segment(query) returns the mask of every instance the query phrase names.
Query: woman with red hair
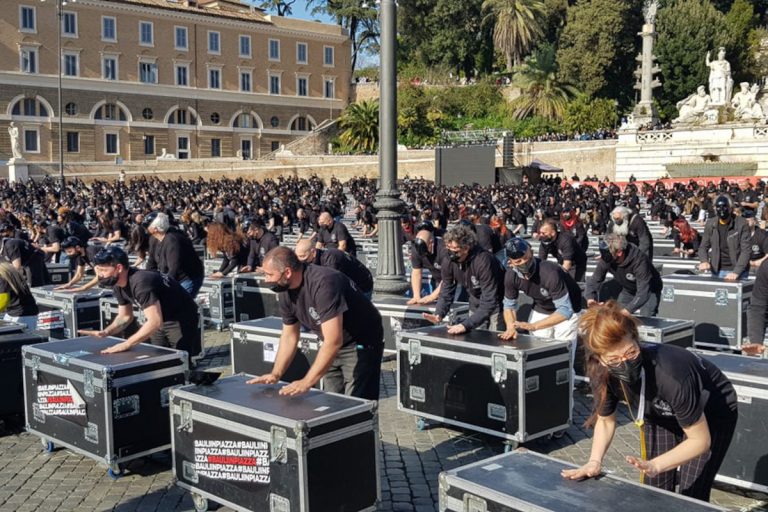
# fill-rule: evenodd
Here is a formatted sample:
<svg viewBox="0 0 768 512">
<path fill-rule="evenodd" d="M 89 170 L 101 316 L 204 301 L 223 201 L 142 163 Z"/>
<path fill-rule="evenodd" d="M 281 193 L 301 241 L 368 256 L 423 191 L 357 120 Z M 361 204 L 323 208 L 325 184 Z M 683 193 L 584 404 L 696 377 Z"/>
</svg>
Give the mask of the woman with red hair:
<svg viewBox="0 0 768 512">
<path fill-rule="evenodd" d="M 209 254 L 213 257 L 220 252 L 223 254 L 223 260 L 219 270 L 210 275 L 211 278 L 223 278 L 231 272 L 247 265 L 247 261 L 249 250 L 249 245 L 244 235 L 239 231 L 234 231 L 224 223 L 214 222 L 208 225 L 206 229 L 207 233 L 207 241 L 206 243 Z"/>
<path fill-rule="evenodd" d="M 716 366 L 692 352 L 669 344 L 639 343 L 638 322 L 634 317 L 625 314 L 614 300 L 603 305 L 589 308 L 580 320 L 579 326 L 586 351 L 588 375 L 594 392 L 593 412 L 586 425 L 595 427 L 589 461 L 579 468 L 562 471 L 563 477 L 577 480 L 600 475 L 604 458 L 613 439 L 616 427 L 616 409 L 622 400 L 628 406 L 630 415 L 640 430 L 640 456 L 628 455 L 626 461 L 641 471 L 641 480 L 655 487 L 674 492 L 677 485 L 681 494 L 705 501 L 709 499 L 712 484 L 732 439 L 738 415 L 736 394 L 731 383 Z"/>
<path fill-rule="evenodd" d="M 673 231 L 674 247 L 673 252 L 689 258 L 695 257 L 698 253 L 701 237 L 697 230 L 691 227 L 687 220 L 682 217 L 678 217 L 673 224 Z"/>
</svg>

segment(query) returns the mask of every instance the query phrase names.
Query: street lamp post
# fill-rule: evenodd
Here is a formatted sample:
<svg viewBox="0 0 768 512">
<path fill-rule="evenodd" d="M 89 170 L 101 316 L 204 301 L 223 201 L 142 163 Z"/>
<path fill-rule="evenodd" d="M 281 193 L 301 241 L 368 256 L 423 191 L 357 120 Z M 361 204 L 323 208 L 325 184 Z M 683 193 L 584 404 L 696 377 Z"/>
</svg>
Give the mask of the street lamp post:
<svg viewBox="0 0 768 512">
<path fill-rule="evenodd" d="M 403 295 L 409 287 L 405 279 L 401 244 L 401 231 L 400 218 L 405 206 L 397 186 L 397 116 L 396 29 L 396 0 L 380 0 L 381 46 L 380 62 L 381 92 L 379 120 L 380 132 L 380 155 L 379 170 L 380 182 L 374 206 L 378 209 L 379 240 L 377 272 L 373 290 L 379 295 Z"/>
<path fill-rule="evenodd" d="M 69 2 L 74 2 L 77 0 L 54 0 L 56 4 L 57 24 L 58 22 L 57 33 L 58 76 L 57 94 L 58 102 L 57 108 L 58 122 L 58 158 L 59 176 L 61 184 L 61 188 L 65 189 L 64 164 L 63 133 L 63 96 L 62 92 L 63 88 L 63 68 L 62 39 L 63 7 Z M 41 0 L 42 3 L 47 0 Z"/>
</svg>

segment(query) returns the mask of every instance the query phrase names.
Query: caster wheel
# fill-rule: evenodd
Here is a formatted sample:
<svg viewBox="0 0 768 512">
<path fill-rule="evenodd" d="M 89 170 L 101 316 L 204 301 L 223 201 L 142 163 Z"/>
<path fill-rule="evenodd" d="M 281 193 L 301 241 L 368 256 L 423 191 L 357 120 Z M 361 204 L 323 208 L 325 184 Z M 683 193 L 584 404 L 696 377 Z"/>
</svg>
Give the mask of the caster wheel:
<svg viewBox="0 0 768 512">
<path fill-rule="evenodd" d="M 504 443 L 504 453 L 508 453 L 517 449 L 520 445 L 520 443 L 516 441 L 509 441 Z"/>
<path fill-rule="evenodd" d="M 417 418 L 416 422 L 416 426 L 419 431 L 423 431 L 427 429 L 429 425 L 428 424 L 426 419 L 422 418 Z"/>
<path fill-rule="evenodd" d="M 51 453 L 55 450 L 55 446 L 53 442 L 45 439 L 41 439 L 41 442 L 44 448 L 47 453 Z"/>
<path fill-rule="evenodd" d="M 192 493 L 192 497 L 194 506 L 196 512 L 206 512 L 209 510 L 209 506 L 208 499 L 200 495 Z"/>
<path fill-rule="evenodd" d="M 118 467 L 114 468 L 110 467 L 108 470 L 108 474 L 109 476 L 112 480 L 116 480 L 120 478 L 123 474 L 123 473 L 122 469 Z"/>
</svg>

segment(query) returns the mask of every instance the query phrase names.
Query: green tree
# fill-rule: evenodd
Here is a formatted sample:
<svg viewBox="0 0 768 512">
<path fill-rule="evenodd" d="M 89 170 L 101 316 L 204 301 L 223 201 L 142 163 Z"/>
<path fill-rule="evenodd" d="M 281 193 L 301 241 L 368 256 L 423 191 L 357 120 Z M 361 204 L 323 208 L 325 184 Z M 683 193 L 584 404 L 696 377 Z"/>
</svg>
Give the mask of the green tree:
<svg viewBox="0 0 768 512">
<path fill-rule="evenodd" d="M 751 81 L 754 77 L 754 70 L 756 58 L 756 54 L 751 51 L 749 34 L 757 25 L 757 18 L 754 13 L 753 5 L 747 0 L 735 0 L 724 19 L 725 33 L 725 39 L 724 43 L 728 50 L 727 58 L 730 62 L 735 84 L 744 81 Z"/>
<path fill-rule="evenodd" d="M 560 72 L 566 81 L 579 84 L 584 93 L 591 97 L 599 96 L 604 97 L 617 98 L 623 103 L 630 103 L 633 80 L 632 73 L 636 65 L 634 58 L 639 42 L 636 33 L 641 25 L 641 6 L 638 0 L 578 0 L 568 11 L 566 24 L 561 36 L 557 57 Z"/>
<path fill-rule="evenodd" d="M 709 0 L 674 0 L 658 11 L 656 29 L 658 34 L 654 52 L 657 56 L 661 71 L 662 88 L 656 90 L 662 118 L 667 119 L 676 117 L 676 103 L 696 91 L 698 86 L 708 84 L 709 71 L 705 64 L 705 53 L 714 50 L 713 56 L 719 46 L 724 44 L 728 36 L 725 26 L 724 15 L 713 7 Z"/>
<path fill-rule="evenodd" d="M 546 119 L 557 120 L 562 119 L 565 112 L 568 101 L 578 93 L 577 89 L 570 83 L 558 80 L 557 68 L 554 49 L 548 44 L 539 49 L 518 68 L 513 76 L 512 85 L 520 89 L 521 95 L 510 103 L 514 119 L 521 119 L 532 116 L 539 116 Z"/>
<path fill-rule="evenodd" d="M 485 0 L 481 6 L 485 15 L 484 22 L 493 24 L 493 41 L 496 48 L 505 55 L 507 69 L 511 70 L 522 62 L 523 57 L 528 53 L 537 38 L 541 36 L 542 31 L 540 21 L 544 13 L 544 3 L 540 0 Z"/>
<path fill-rule="evenodd" d="M 604 99 L 591 99 L 584 94 L 580 94 L 567 104 L 563 119 L 563 125 L 567 132 L 574 132 L 587 133 L 594 132 L 600 129 L 612 127 L 616 125 L 618 117 L 614 100 Z"/>
<path fill-rule="evenodd" d="M 343 150 L 355 153 L 375 153 L 379 143 L 379 102 L 374 100 L 367 100 L 359 103 L 350 104 L 339 118 L 339 126 L 341 130 L 339 138 L 343 145 Z"/>
<path fill-rule="evenodd" d="M 279 16 L 290 16 L 292 13 L 292 6 L 296 0 L 265 0 L 258 3 L 257 6 L 262 9 L 275 12 Z"/>
<path fill-rule="evenodd" d="M 378 51 L 380 31 L 378 20 L 378 14 L 373 1 L 357 0 L 307 0 L 307 5 L 314 5 L 312 13 L 325 13 L 334 18 L 337 24 L 348 30 L 352 45 L 351 66 L 354 71 L 361 54 L 366 51 Z"/>
</svg>

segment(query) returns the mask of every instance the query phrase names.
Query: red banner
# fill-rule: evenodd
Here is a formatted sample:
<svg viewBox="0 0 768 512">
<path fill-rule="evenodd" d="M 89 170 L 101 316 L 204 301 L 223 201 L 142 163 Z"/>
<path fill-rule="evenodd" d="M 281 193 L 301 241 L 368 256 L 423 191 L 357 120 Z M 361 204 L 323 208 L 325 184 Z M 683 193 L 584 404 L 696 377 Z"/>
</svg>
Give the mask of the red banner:
<svg viewBox="0 0 768 512">
<path fill-rule="evenodd" d="M 759 176 L 727 176 L 725 177 L 708 177 L 686 178 L 674 178 L 655 180 L 638 180 L 634 182 L 638 189 L 642 190 L 642 184 L 646 183 L 654 187 L 657 182 L 662 182 L 667 189 L 671 188 L 676 183 L 688 184 L 692 180 L 700 186 L 707 186 L 710 182 L 717 186 L 723 178 L 730 183 L 740 184 L 747 181 L 753 184 L 753 185 L 765 177 Z M 591 186 L 597 189 L 601 183 L 605 184 L 607 182 L 585 181 L 577 181 L 563 180 L 563 187 L 567 183 L 576 188 L 580 186 Z M 628 180 L 618 182 L 609 182 L 618 186 L 622 191 L 629 184 Z"/>
</svg>

